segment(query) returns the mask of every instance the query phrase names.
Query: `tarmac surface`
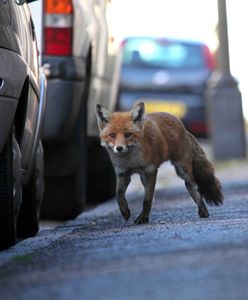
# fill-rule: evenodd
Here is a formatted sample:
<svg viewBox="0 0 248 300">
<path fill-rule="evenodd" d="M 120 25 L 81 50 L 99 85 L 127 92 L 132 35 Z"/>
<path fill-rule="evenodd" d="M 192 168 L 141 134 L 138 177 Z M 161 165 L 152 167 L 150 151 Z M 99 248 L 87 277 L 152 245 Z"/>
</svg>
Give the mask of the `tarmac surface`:
<svg viewBox="0 0 248 300">
<path fill-rule="evenodd" d="M 141 210 L 143 192 L 135 177 L 129 192 L 128 198 L 132 216 L 130 221 L 124 222 L 121 217 L 115 199 L 82 214 L 75 220 L 60 225 L 54 229 L 42 230 L 37 237 L 23 241 L 14 247 L 0 253 L 0 299 L 84 299 L 88 300 L 171 299 L 202 299 L 231 300 L 248 299 L 248 271 L 248 168 L 244 168 L 245 163 L 231 163 L 217 166 L 217 175 L 222 179 L 225 198 L 224 205 L 217 207 L 208 207 L 210 215 L 209 219 L 199 219 L 195 205 L 188 195 L 181 181 L 177 181 L 170 176 L 166 179 L 174 183 L 162 189 L 164 178 L 163 174 L 159 177 L 150 222 L 146 225 L 133 225 L 134 220 Z"/>
</svg>

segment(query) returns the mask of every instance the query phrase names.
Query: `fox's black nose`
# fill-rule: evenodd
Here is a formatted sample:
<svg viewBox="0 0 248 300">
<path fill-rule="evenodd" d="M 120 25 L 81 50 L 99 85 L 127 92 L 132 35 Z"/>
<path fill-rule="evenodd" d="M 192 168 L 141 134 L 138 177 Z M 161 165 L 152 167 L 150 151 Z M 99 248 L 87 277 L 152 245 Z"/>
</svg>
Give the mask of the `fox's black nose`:
<svg viewBox="0 0 248 300">
<path fill-rule="evenodd" d="M 122 152 L 123 151 L 123 147 L 121 146 L 117 146 L 116 149 L 118 152 Z"/>
</svg>

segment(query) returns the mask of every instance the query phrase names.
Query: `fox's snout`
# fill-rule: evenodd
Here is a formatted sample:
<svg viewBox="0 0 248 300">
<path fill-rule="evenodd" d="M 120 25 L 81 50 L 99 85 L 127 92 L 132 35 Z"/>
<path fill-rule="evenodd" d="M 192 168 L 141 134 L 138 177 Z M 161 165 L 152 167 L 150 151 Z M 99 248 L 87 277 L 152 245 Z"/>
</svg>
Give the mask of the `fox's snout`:
<svg viewBox="0 0 248 300">
<path fill-rule="evenodd" d="M 128 147 L 125 145 L 117 145 L 113 147 L 113 151 L 116 153 L 124 153 L 128 151 Z"/>
<path fill-rule="evenodd" d="M 122 139 L 116 140 L 108 135 L 101 139 L 101 145 L 110 149 L 115 153 L 118 154 L 120 154 L 128 152 L 129 147 L 128 143 L 125 143 L 125 140 Z"/>
</svg>

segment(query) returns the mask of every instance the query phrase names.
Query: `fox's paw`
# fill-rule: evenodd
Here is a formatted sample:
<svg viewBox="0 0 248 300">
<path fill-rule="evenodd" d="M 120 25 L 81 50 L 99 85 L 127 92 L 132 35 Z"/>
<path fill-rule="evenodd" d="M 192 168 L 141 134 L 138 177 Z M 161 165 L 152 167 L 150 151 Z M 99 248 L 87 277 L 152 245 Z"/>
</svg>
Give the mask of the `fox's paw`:
<svg viewBox="0 0 248 300">
<path fill-rule="evenodd" d="M 128 209 L 130 208 L 125 209 L 127 210 L 121 211 L 121 213 L 123 217 L 126 221 L 130 218 L 131 214 L 130 210 Z"/>
<path fill-rule="evenodd" d="M 205 207 L 203 208 L 199 208 L 198 210 L 198 214 L 200 218 L 208 218 L 209 217 L 209 213 L 207 208 Z"/>
<path fill-rule="evenodd" d="M 134 222 L 134 224 L 138 225 L 141 224 L 145 224 L 149 223 L 149 218 L 148 217 L 144 217 L 142 214 L 138 216 L 138 217 Z"/>
</svg>

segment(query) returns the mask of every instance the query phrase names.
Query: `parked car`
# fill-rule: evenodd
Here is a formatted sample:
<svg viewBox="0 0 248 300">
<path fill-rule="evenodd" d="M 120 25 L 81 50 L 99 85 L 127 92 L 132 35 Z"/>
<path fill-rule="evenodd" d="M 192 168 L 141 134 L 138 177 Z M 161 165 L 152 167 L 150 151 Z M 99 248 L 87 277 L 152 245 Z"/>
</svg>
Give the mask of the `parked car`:
<svg viewBox="0 0 248 300">
<path fill-rule="evenodd" d="M 115 175 L 107 154 L 104 149 L 100 146 L 94 106 L 98 103 L 103 104 L 111 109 L 115 106 L 114 75 L 116 67 L 115 58 L 108 55 L 108 31 L 105 14 L 107 0 L 90 0 L 58 1 L 43 0 L 42 40 L 42 64 L 46 70 L 48 81 L 47 106 L 44 128 L 42 136 L 44 143 L 45 165 L 45 193 L 41 211 L 43 218 L 69 219 L 75 217 L 84 209 L 86 201 L 90 204 L 110 198 L 115 194 Z"/>
<path fill-rule="evenodd" d="M 27 3 L 23 0 L 0 1 L 0 116 L 0 250 L 15 244 L 17 237 L 25 238 L 36 235 L 38 228 L 39 206 L 43 196 L 44 187 L 43 170 L 43 151 L 40 136 L 44 117 L 45 105 L 46 82 L 44 74 L 40 75 L 38 60 L 38 51 L 34 26 Z"/>
<path fill-rule="evenodd" d="M 134 103 L 141 100 L 145 102 L 146 112 L 165 111 L 175 114 L 181 118 L 188 130 L 198 137 L 206 137 L 208 133 L 205 111 L 206 103 L 205 95 L 206 91 L 206 84 L 209 77 L 214 69 L 214 57 L 210 52 L 208 47 L 203 43 L 164 38 L 150 37 L 131 37 L 124 40 L 121 45 L 122 57 L 122 66 L 120 80 L 118 103 L 119 110 L 128 110 L 132 107 Z"/>
</svg>

